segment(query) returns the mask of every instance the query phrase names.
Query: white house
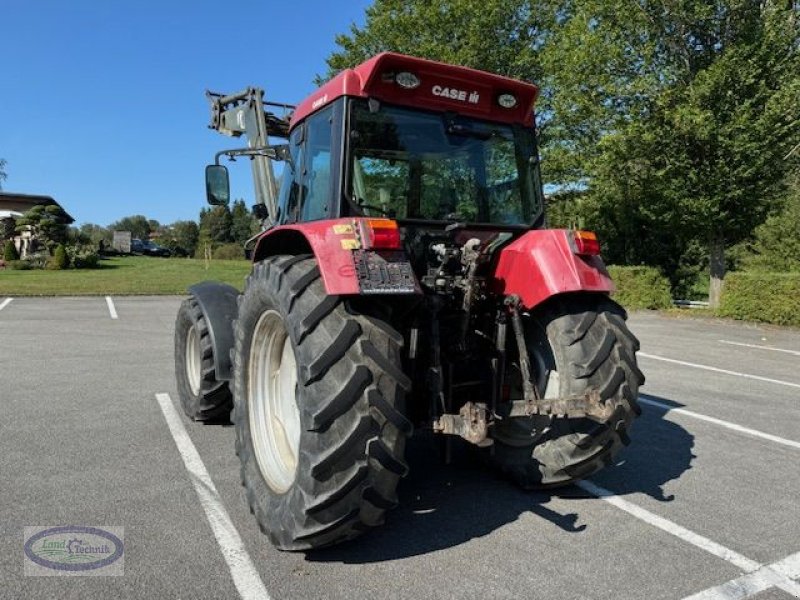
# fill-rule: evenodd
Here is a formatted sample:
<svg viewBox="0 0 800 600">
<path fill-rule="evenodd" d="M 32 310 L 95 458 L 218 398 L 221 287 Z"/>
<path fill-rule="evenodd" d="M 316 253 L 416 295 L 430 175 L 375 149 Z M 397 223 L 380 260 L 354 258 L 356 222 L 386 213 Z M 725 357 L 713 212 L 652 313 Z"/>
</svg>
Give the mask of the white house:
<svg viewBox="0 0 800 600">
<path fill-rule="evenodd" d="M 52 205 L 61 206 L 51 197 L 47 196 L 13 193 L 0 191 L 0 236 L 6 229 L 4 225 L 7 220 L 15 221 L 31 208 L 37 205 Z M 12 239 L 21 257 L 25 257 L 29 251 L 34 241 L 29 230 L 21 233 L 15 233 Z M 74 219 L 64 211 L 67 225 L 73 223 Z"/>
</svg>

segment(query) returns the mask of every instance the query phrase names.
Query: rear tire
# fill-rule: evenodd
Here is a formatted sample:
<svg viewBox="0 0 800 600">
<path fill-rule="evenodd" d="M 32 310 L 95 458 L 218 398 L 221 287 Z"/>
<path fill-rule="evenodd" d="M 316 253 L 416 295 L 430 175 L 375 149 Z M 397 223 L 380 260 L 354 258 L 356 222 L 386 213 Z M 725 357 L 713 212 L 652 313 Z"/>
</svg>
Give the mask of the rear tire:
<svg viewBox="0 0 800 600">
<path fill-rule="evenodd" d="M 509 419 L 496 425 L 494 461 L 504 473 L 525 488 L 544 488 L 565 485 L 589 476 L 609 464 L 620 449 L 629 442 L 627 433 L 634 418 L 642 412 L 637 403 L 638 389 L 644 382 L 644 376 L 637 366 L 635 355 L 640 343 L 627 327 L 625 310 L 608 298 L 593 296 L 565 296 L 555 298 L 523 319 L 526 339 L 538 390 L 543 397 L 565 396 L 582 393 L 591 388 L 599 389 L 602 401 L 616 404 L 616 410 L 606 425 L 587 419 L 546 418 L 542 417 Z"/>
<path fill-rule="evenodd" d="M 203 422 L 227 422 L 232 408 L 232 397 L 227 381 L 217 380 L 214 365 L 213 348 L 207 323 L 195 298 L 191 296 L 180 305 L 175 326 L 175 367 L 178 392 L 182 408 L 190 419 Z"/>
<path fill-rule="evenodd" d="M 406 437 L 411 433 L 411 424 L 403 415 L 404 395 L 411 383 L 399 368 L 402 337 L 384 321 L 358 313 L 346 300 L 326 294 L 316 262 L 306 256 L 276 256 L 255 264 L 240 303 L 235 329 L 234 376 L 236 447 L 248 503 L 262 531 L 281 550 L 304 550 L 333 544 L 355 537 L 372 526 L 382 524 L 385 512 L 396 505 L 395 487 L 409 469 L 403 459 Z M 287 386 L 270 388 L 263 383 L 289 376 L 278 367 L 264 368 L 264 357 L 281 355 L 280 361 L 291 355 L 296 364 L 295 413 L 275 400 Z M 268 346 L 268 336 L 274 337 L 274 354 L 260 350 Z"/>
</svg>

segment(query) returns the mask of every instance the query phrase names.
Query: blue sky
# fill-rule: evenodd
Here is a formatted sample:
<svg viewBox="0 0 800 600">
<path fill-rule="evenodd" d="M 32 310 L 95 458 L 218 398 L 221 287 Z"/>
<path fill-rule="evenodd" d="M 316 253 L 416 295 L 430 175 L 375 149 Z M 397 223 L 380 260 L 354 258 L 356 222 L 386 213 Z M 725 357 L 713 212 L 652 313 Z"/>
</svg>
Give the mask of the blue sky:
<svg viewBox="0 0 800 600">
<path fill-rule="evenodd" d="M 208 128 L 209 112 L 204 89 L 231 93 L 252 84 L 265 88 L 269 99 L 296 104 L 314 89 L 313 76 L 326 72 L 324 60 L 334 48 L 334 35 L 347 31 L 351 23 L 361 24 L 369 0 L 287 2 L 246 0 L 231 2 L 156 0 L 119 1 L 113 0 L 3 0 L 0 10 L 0 157 L 8 161 L 3 191 L 51 195 L 80 223 L 91 222 L 105 225 L 126 215 L 142 214 L 166 224 L 179 219 L 195 219 L 205 202 L 203 169 L 218 149 L 241 146 L 241 140 L 223 137 Z M 231 165 L 232 196 L 253 200 L 249 165 L 243 160 Z"/>
</svg>

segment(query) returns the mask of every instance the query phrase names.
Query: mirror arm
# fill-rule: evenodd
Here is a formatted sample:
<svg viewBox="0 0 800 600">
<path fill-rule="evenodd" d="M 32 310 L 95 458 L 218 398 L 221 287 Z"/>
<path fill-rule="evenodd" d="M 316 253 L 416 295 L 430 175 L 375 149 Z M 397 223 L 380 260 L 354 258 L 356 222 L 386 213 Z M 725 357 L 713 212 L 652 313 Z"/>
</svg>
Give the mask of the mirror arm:
<svg viewBox="0 0 800 600">
<path fill-rule="evenodd" d="M 215 154 L 215 165 L 220 165 L 219 158 L 224 155 L 228 156 L 232 159 L 237 156 L 264 156 L 274 160 L 288 160 L 290 157 L 287 145 L 280 145 L 276 146 L 268 146 L 256 148 L 244 148 L 223 150 Z"/>
</svg>

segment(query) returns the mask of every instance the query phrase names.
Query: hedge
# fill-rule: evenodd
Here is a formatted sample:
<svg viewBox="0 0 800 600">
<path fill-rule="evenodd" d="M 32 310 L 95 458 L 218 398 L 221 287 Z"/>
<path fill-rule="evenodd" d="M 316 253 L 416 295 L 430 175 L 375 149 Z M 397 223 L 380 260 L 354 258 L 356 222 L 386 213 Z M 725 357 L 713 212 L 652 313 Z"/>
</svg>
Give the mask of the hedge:
<svg viewBox="0 0 800 600">
<path fill-rule="evenodd" d="M 609 266 L 608 270 L 616 286 L 617 291 L 613 294 L 613 299 L 627 309 L 659 309 L 670 308 L 672 304 L 669 281 L 660 272 L 657 268 L 642 266 Z"/>
<path fill-rule="evenodd" d="M 237 243 L 229 243 L 216 247 L 213 251 L 212 258 L 218 260 L 245 260 L 245 252 L 243 246 Z"/>
<path fill-rule="evenodd" d="M 744 272 L 733 272 L 726 276 L 718 315 L 737 319 L 759 321 L 783 325 L 800 326 L 800 273 Z"/>
</svg>

